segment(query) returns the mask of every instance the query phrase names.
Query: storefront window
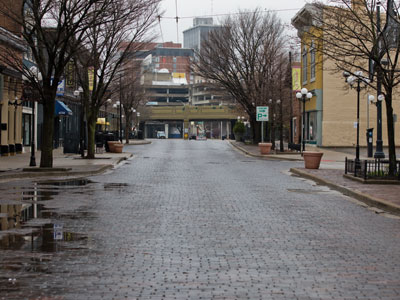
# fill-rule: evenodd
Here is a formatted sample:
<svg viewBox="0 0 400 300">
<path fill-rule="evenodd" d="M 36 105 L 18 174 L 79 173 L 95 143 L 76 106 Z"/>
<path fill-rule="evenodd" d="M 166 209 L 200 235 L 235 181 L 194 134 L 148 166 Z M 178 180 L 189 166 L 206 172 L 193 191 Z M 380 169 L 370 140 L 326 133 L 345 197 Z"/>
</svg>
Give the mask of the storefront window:
<svg viewBox="0 0 400 300">
<path fill-rule="evenodd" d="M 311 141 L 316 141 L 317 137 L 317 112 L 309 112 L 308 114 L 307 127 L 307 131 L 306 135 L 308 140 Z"/>
<path fill-rule="evenodd" d="M 31 115 L 29 114 L 23 114 L 22 119 L 22 129 L 23 145 L 25 146 L 29 146 L 31 141 L 30 135 L 31 129 Z"/>
</svg>

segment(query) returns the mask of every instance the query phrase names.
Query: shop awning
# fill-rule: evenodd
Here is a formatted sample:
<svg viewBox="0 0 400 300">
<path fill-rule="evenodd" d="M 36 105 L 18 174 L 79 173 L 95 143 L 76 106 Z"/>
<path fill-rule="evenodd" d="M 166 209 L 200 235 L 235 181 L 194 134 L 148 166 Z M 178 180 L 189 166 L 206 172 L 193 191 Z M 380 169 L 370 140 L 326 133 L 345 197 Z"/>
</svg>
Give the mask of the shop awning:
<svg viewBox="0 0 400 300">
<path fill-rule="evenodd" d="M 61 101 L 57 100 L 56 101 L 55 110 L 55 114 L 56 116 L 61 115 L 69 116 L 73 115 L 72 111 L 70 110 L 66 104 Z"/>
<path fill-rule="evenodd" d="M 97 118 L 97 120 L 96 124 L 99 125 L 110 125 L 110 123 L 108 122 L 106 122 L 105 118 Z"/>
</svg>

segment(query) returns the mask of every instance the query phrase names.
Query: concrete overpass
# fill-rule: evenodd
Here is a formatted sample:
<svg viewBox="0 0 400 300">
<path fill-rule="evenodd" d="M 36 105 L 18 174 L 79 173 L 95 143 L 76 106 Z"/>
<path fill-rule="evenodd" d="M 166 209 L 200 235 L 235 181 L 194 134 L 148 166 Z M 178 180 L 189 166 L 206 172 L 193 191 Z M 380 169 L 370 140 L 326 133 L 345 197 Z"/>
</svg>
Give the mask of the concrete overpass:
<svg viewBox="0 0 400 300">
<path fill-rule="evenodd" d="M 182 138 L 186 132 L 190 136 L 201 134 L 205 135 L 209 138 L 221 138 L 232 133 L 232 124 L 236 121 L 238 116 L 244 114 L 238 110 L 236 106 L 229 106 L 225 105 L 219 106 L 211 106 L 169 105 L 167 106 L 146 106 L 141 111 L 141 122 L 144 126 L 145 137 L 150 138 L 154 138 L 157 131 L 165 131 L 168 138 Z"/>
</svg>

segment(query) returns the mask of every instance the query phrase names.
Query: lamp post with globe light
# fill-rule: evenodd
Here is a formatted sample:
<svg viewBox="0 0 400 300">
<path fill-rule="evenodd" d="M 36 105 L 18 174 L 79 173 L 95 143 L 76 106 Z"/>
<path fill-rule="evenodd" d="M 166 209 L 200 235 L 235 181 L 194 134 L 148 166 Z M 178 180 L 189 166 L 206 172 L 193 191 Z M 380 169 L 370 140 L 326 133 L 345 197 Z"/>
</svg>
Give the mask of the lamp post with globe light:
<svg viewBox="0 0 400 300">
<path fill-rule="evenodd" d="M 312 97 L 312 93 L 310 92 L 308 92 L 307 88 L 302 88 L 301 91 L 296 94 L 296 97 L 298 100 L 303 102 L 303 106 L 302 129 L 302 152 L 306 151 L 305 150 L 305 105 L 306 101 L 309 101 Z"/>
<path fill-rule="evenodd" d="M 356 170 L 359 166 L 360 149 L 359 144 L 359 130 L 360 108 L 360 93 L 361 89 L 366 88 L 369 82 L 370 82 L 368 78 L 364 77 L 362 71 L 356 71 L 353 76 L 348 72 L 343 72 L 343 76 L 345 77 L 345 82 L 349 84 L 351 88 L 355 88 L 357 92 L 357 119 L 356 126 L 357 130 L 356 151 L 356 157 L 355 162 Z M 356 83 L 356 86 L 353 85 Z"/>
</svg>

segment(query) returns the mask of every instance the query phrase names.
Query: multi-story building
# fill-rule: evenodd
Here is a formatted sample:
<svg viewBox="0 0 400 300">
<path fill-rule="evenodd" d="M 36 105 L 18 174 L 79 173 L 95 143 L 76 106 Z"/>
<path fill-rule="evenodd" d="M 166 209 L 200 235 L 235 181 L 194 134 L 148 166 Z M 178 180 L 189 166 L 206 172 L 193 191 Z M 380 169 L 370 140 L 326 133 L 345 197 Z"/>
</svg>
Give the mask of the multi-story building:
<svg viewBox="0 0 400 300">
<path fill-rule="evenodd" d="M 227 98 L 227 93 L 221 88 L 217 87 L 213 82 L 199 76 L 192 75 L 190 83 L 191 85 L 190 102 L 194 105 L 216 105 L 230 103 L 232 102 L 229 96 Z M 196 53 L 201 52 L 202 43 L 207 39 L 210 32 L 221 28 L 221 25 L 213 25 L 213 18 L 194 18 L 192 27 L 183 32 L 184 38 L 184 47 L 189 48 L 194 50 L 194 59 L 196 59 Z"/>
<path fill-rule="evenodd" d="M 22 55 L 25 49 L 21 37 L 21 29 L 19 24 L 5 14 L 0 13 L 0 152 L 1 156 L 15 155 L 22 152 L 22 131 L 21 127 L 22 121 L 22 74 L 15 68 L 15 63 L 22 63 Z M 7 1 L 8 8 L 16 14 L 20 11 L 18 2 Z"/>
<path fill-rule="evenodd" d="M 324 46 L 315 44 L 321 41 L 314 41 L 312 37 L 316 29 L 314 26 L 315 18 L 315 14 L 323 14 L 314 4 L 307 4 L 292 18 L 292 25 L 297 29 L 301 42 L 301 85 L 306 88 L 312 93 L 313 97 L 305 104 L 305 137 L 306 143 L 315 144 L 319 146 L 334 147 L 349 147 L 356 144 L 357 100 L 357 92 L 353 90 L 347 91 L 344 90 L 345 82 L 342 73 L 338 72 L 334 72 L 334 62 L 331 58 L 324 57 L 322 52 L 318 50 Z M 367 142 L 367 138 L 361 138 L 365 135 L 368 125 L 373 128 L 376 123 L 376 108 L 367 101 L 367 93 L 364 89 L 360 95 L 361 100 L 359 130 L 361 136 L 360 141 L 360 146 L 366 146 Z M 387 146 L 386 110 L 383 106 L 382 118 L 383 132 L 383 141 Z M 393 107 L 395 113 L 400 111 L 400 105 L 399 101 L 393 101 Z M 400 141 L 400 128 L 395 130 L 397 145 Z"/>
</svg>

